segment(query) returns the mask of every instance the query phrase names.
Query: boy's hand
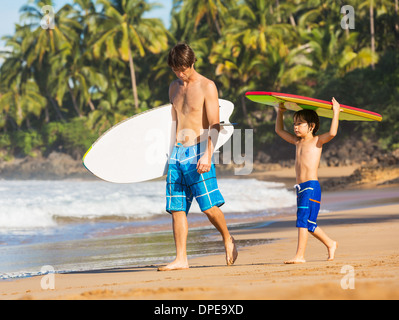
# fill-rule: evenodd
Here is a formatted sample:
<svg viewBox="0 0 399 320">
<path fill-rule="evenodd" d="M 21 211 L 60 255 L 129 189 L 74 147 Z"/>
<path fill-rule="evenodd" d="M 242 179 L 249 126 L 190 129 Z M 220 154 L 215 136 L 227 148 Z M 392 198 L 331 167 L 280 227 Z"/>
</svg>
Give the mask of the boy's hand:
<svg viewBox="0 0 399 320">
<path fill-rule="evenodd" d="M 338 113 L 342 111 L 342 108 L 341 110 L 340 105 L 334 97 L 332 99 L 332 106 L 334 113 L 337 112 L 338 112 Z"/>
<path fill-rule="evenodd" d="M 284 113 L 286 110 L 287 112 L 287 110 L 284 105 L 284 102 L 280 102 L 279 105 L 278 109 L 277 107 L 277 112 L 279 112 Z"/>
</svg>

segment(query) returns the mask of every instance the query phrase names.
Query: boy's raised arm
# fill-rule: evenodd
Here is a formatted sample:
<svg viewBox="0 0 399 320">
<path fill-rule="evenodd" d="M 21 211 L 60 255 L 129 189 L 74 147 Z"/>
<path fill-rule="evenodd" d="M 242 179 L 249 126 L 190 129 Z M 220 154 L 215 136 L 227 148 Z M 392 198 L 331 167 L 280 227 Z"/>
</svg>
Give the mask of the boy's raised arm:
<svg viewBox="0 0 399 320">
<path fill-rule="evenodd" d="M 323 134 L 319 136 L 319 142 L 320 144 L 324 144 L 330 141 L 337 135 L 339 123 L 339 114 L 341 110 L 340 105 L 333 96 L 332 102 L 333 110 L 333 116 L 329 132 Z"/>
<path fill-rule="evenodd" d="M 275 132 L 282 138 L 288 142 L 295 145 L 298 140 L 295 135 L 292 134 L 284 130 L 283 115 L 286 110 L 287 110 L 284 106 L 284 104 L 280 104 L 279 108 L 277 110 L 277 114 L 275 128 Z"/>
</svg>

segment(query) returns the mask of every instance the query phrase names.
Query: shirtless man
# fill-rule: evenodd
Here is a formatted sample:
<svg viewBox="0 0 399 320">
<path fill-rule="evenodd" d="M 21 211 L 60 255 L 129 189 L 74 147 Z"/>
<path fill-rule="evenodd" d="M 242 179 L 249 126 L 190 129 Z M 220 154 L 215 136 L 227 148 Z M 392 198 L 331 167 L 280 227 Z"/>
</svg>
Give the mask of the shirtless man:
<svg viewBox="0 0 399 320">
<path fill-rule="evenodd" d="M 194 68 L 195 56 L 191 48 L 186 44 L 178 44 L 169 52 L 168 63 L 178 78 L 169 85 L 169 98 L 173 106 L 173 118 L 177 125 L 176 138 L 176 144 L 170 157 L 166 190 L 166 209 L 172 216 L 174 237 L 176 248 L 176 259 L 167 265 L 157 269 L 161 271 L 179 270 L 189 268 L 186 249 L 188 230 L 187 216 L 193 197 L 195 197 L 201 209 L 207 216 L 211 223 L 215 226 L 222 236 L 226 253 L 226 265 L 233 265 L 238 255 L 234 240 L 228 230 L 224 216 L 219 207 L 224 204 L 224 200 L 218 188 L 214 165 L 211 161 L 220 128 L 218 94 L 214 82 L 197 73 Z"/>
<path fill-rule="evenodd" d="M 339 103 L 333 97 L 333 117 L 329 132 L 319 135 L 315 135 L 319 128 L 319 119 L 317 113 L 312 110 L 303 110 L 299 111 L 294 114 L 294 131 L 295 135 L 284 130 L 283 119 L 283 114 L 286 110 L 282 103 L 277 112 L 275 130 L 278 135 L 288 142 L 296 146 L 296 157 L 295 162 L 297 197 L 297 220 L 296 225 L 298 229 L 298 244 L 296 254 L 294 258 L 285 262 L 286 264 L 305 263 L 304 256 L 309 232 L 326 246 L 328 253 L 328 261 L 333 260 L 336 249 L 338 245 L 337 242 L 329 238 L 320 227 L 317 226 L 316 221 L 320 209 L 321 199 L 321 192 L 320 185 L 318 181 L 318 171 L 322 150 L 322 146 L 333 139 L 336 135 L 338 130 L 340 107 Z"/>
</svg>

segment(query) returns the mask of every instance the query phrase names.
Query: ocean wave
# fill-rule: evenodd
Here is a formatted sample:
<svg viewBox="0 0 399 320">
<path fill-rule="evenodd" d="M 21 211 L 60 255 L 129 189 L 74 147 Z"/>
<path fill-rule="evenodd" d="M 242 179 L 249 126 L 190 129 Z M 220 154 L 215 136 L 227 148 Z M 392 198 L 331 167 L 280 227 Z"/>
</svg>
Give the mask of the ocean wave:
<svg viewBox="0 0 399 320">
<path fill-rule="evenodd" d="M 77 219 L 100 219 L 105 217 L 110 218 L 140 219 L 165 214 L 165 181 L 148 182 L 135 184 L 113 184 L 100 181 L 0 181 L 0 232 L 8 231 L 12 229 L 24 229 L 47 228 L 56 226 L 60 220 Z M 253 179 L 218 179 L 219 187 L 227 203 L 221 209 L 226 213 L 250 212 L 294 206 L 296 200 L 293 190 L 287 190 L 283 184 L 261 181 Z M 199 213 L 200 209 L 194 200 L 190 213 Z"/>
</svg>

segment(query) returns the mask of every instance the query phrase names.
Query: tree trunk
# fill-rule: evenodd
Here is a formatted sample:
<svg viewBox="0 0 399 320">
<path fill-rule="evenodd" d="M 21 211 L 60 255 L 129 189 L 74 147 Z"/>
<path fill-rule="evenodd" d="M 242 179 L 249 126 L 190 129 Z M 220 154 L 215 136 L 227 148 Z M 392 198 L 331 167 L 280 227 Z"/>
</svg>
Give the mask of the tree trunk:
<svg viewBox="0 0 399 320">
<path fill-rule="evenodd" d="M 129 48 L 129 61 L 130 69 L 132 84 L 132 88 L 135 104 L 135 108 L 137 111 L 139 107 L 138 103 L 138 99 L 137 88 L 135 72 L 133 60 L 132 53 L 130 47 Z"/>
<path fill-rule="evenodd" d="M 399 26 L 398 17 L 399 5 L 398 0 L 395 0 L 395 30 L 398 35 L 399 31 Z"/>
<path fill-rule="evenodd" d="M 282 21 L 280 13 L 280 5 L 279 0 L 276 0 L 276 4 L 277 18 L 277 22 L 279 23 L 283 22 Z"/>
<path fill-rule="evenodd" d="M 75 97 L 73 93 L 73 91 L 70 87 L 68 82 L 67 81 L 67 86 L 71 96 L 73 105 L 76 112 L 79 117 L 81 118 L 82 116 L 78 107 Z"/>
<path fill-rule="evenodd" d="M 248 116 L 246 105 L 245 99 L 244 95 L 241 95 L 241 101 L 243 112 L 243 114 L 246 121 L 247 119 L 248 125 L 249 125 L 252 130 L 253 128 L 253 126 L 251 118 L 249 117 Z"/>
<path fill-rule="evenodd" d="M 49 112 L 47 104 L 44 111 L 45 111 L 45 122 L 47 125 L 50 121 L 50 119 Z"/>
<path fill-rule="evenodd" d="M 56 101 L 50 96 L 48 96 L 48 98 L 50 101 L 55 110 L 57 115 L 60 120 L 64 122 L 65 120 L 65 118 L 63 117 L 58 105 Z"/>
<path fill-rule="evenodd" d="M 374 23 L 374 15 L 373 0 L 371 0 L 370 3 L 370 25 L 371 43 L 372 61 L 371 65 L 373 70 L 375 69 L 375 42 Z"/>
<path fill-rule="evenodd" d="M 222 33 L 221 30 L 219 23 L 217 19 L 217 15 L 214 20 L 214 22 L 217 32 L 219 36 L 220 37 Z"/>
<path fill-rule="evenodd" d="M 296 24 L 294 16 L 291 14 L 290 13 L 290 17 L 288 18 L 290 18 L 290 22 L 292 26 L 296 29 Z"/>
<path fill-rule="evenodd" d="M 29 118 L 28 116 L 26 119 L 26 125 L 28 130 L 31 130 L 32 128 Z"/>
<path fill-rule="evenodd" d="M 95 111 L 95 107 L 91 99 L 92 98 L 89 98 L 88 102 L 89 108 L 90 106 L 91 111 Z"/>
</svg>

